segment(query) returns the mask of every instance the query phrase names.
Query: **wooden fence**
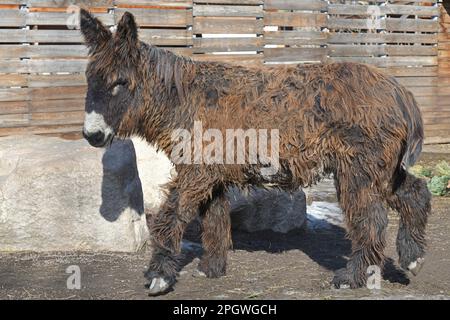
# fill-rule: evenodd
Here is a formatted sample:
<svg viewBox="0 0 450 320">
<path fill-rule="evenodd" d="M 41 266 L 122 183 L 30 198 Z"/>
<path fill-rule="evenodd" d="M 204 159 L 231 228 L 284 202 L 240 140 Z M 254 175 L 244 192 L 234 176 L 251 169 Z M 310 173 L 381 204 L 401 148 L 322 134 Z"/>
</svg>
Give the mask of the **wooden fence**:
<svg viewBox="0 0 450 320">
<path fill-rule="evenodd" d="M 41 134 L 79 137 L 84 111 L 86 51 L 79 30 L 74 29 L 76 22 L 73 5 L 87 5 L 106 25 L 113 26 L 125 11 L 134 13 L 140 26 L 140 37 L 145 41 L 200 60 L 227 61 L 246 65 L 265 64 L 313 63 L 332 61 L 352 61 L 372 64 L 394 75 L 414 93 L 423 112 L 428 142 L 450 141 L 450 36 L 446 27 L 450 27 L 449 6 L 436 3 L 437 0 L 374 0 L 370 1 L 318 0 L 100 0 L 0 0 L 0 136 L 15 134 Z"/>
</svg>

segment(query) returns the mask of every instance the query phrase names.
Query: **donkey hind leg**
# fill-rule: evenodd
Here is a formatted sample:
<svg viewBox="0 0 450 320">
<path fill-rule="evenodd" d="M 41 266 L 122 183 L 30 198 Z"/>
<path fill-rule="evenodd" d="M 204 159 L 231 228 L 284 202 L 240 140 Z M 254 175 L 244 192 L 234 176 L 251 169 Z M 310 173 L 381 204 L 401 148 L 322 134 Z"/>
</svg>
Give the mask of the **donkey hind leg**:
<svg viewBox="0 0 450 320">
<path fill-rule="evenodd" d="M 230 248 L 232 243 L 231 236 L 231 224 L 229 210 L 229 203 L 223 191 L 220 194 L 216 195 L 212 200 L 207 203 L 202 216 L 202 223 L 203 229 L 202 240 L 204 251 L 203 256 L 198 266 L 198 270 L 201 274 L 211 278 L 215 278 L 226 274 L 226 270 L 227 252 Z"/>
<path fill-rule="evenodd" d="M 370 179 L 364 179 L 361 175 L 355 176 L 348 180 L 341 176 L 337 179 L 340 205 L 346 217 L 347 229 L 347 234 L 352 243 L 352 253 L 346 267 L 336 271 L 335 276 L 332 282 L 336 288 L 357 288 L 366 285 L 368 267 L 373 265 L 382 266 L 384 259 L 385 238 L 388 221 L 387 214 L 387 210 L 384 206 L 382 198 L 377 191 L 369 187 L 369 183 Z"/>
<path fill-rule="evenodd" d="M 405 270 L 409 270 L 413 275 L 417 275 L 423 265 L 426 245 L 425 236 L 425 229 L 428 216 L 431 210 L 431 195 L 424 180 L 417 178 L 406 172 L 401 172 L 400 182 L 393 194 L 388 199 L 388 203 L 390 207 L 398 212 L 400 216 L 399 228 L 396 243 L 400 266 Z"/>
</svg>

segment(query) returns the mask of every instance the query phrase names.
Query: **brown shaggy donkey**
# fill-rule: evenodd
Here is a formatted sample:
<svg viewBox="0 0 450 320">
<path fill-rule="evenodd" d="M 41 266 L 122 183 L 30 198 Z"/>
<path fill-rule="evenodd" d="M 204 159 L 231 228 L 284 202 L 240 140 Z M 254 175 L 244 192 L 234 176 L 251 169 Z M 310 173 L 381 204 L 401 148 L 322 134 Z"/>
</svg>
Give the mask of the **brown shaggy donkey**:
<svg viewBox="0 0 450 320">
<path fill-rule="evenodd" d="M 150 281 L 150 295 L 168 292 L 175 282 L 179 269 L 177 261 L 183 232 L 188 223 L 199 214 L 202 219 L 204 253 L 198 268 L 210 278 L 225 275 L 227 251 L 231 247 L 230 220 L 225 192 L 229 187 L 268 186 L 291 191 L 316 182 L 323 174 L 333 174 L 340 204 L 345 216 L 348 234 L 352 242 L 352 252 L 346 268 L 337 271 L 333 281 L 335 286 L 356 288 L 365 285 L 369 265 L 383 265 L 386 229 L 388 222 L 386 204 L 399 212 L 400 220 L 397 243 L 400 265 L 415 274 L 420 270 L 425 252 L 425 228 L 430 210 L 430 195 L 425 182 L 408 173 L 407 168 L 415 162 L 420 154 L 423 140 L 423 126 L 420 112 L 412 94 L 392 78 L 365 65 L 345 63 L 249 68 L 214 62 L 196 62 L 138 40 L 138 30 L 133 15 L 125 13 L 113 34 L 85 10 L 81 10 L 81 29 L 90 52 L 90 61 L 87 68 L 88 91 L 86 101 L 86 117 L 83 130 L 84 137 L 95 147 L 104 147 L 115 137 L 141 136 L 170 156 L 176 145 L 172 135 L 175 129 L 185 129 L 194 134 L 195 121 L 200 121 L 204 129 L 215 129 L 225 135 L 227 129 L 277 129 L 279 133 L 278 148 L 278 170 L 269 176 L 262 171 L 268 164 L 259 153 L 257 163 L 222 164 L 218 163 L 176 163 L 177 177 L 166 186 L 167 198 L 156 216 L 149 224 L 154 249 L 147 276 Z M 274 136 L 269 136 L 267 145 L 275 146 Z"/>
</svg>

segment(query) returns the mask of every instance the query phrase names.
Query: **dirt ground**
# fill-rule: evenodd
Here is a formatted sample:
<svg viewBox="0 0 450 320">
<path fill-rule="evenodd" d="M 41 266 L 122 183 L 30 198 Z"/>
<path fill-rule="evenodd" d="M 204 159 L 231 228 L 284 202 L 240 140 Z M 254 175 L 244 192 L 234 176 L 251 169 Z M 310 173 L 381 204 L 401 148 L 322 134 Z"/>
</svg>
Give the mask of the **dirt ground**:
<svg viewBox="0 0 450 320">
<path fill-rule="evenodd" d="M 67 252 L 0 254 L 0 299 L 277 299 L 450 299 L 450 197 L 434 197 L 433 210 L 428 227 L 429 248 L 425 265 L 417 278 L 405 273 L 398 268 L 395 241 L 398 222 L 398 216 L 391 211 L 388 235 L 387 259 L 380 290 L 358 289 L 333 289 L 330 284 L 334 270 L 344 267 L 350 251 L 350 243 L 345 237 L 345 231 L 342 226 L 332 225 L 327 228 L 305 228 L 285 235 L 268 232 L 249 234 L 233 232 L 234 250 L 229 252 L 229 264 L 227 276 L 217 279 L 209 279 L 193 276 L 202 249 L 198 244 L 187 241 L 184 247 L 184 266 L 174 291 L 162 297 L 151 298 L 146 295 L 144 274 L 150 255 L 149 249 L 136 254 Z M 444 159 L 450 162 L 450 145 L 442 146 L 426 146 L 421 161 L 431 163 Z M 68 290 L 66 268 L 72 265 L 80 266 L 81 273 L 81 289 Z"/>
</svg>

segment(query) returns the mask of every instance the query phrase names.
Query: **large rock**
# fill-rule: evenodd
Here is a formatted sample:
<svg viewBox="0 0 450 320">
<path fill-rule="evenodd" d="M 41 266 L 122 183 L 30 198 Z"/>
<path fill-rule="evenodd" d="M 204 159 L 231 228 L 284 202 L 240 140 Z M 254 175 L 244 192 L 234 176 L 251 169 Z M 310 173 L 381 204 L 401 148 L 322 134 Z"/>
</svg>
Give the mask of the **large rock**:
<svg viewBox="0 0 450 320">
<path fill-rule="evenodd" d="M 176 174 L 168 158 L 140 139 L 116 141 L 108 149 L 97 149 L 90 146 L 83 140 L 72 141 L 39 136 L 17 136 L 0 138 L 0 251 L 89 250 L 136 251 L 148 240 L 148 231 L 143 211 L 155 213 L 164 200 L 164 194 L 160 187 Z M 302 226 L 306 217 L 304 194 L 300 191 L 291 195 L 278 191 L 257 190 L 246 197 L 234 189 L 228 194 L 231 201 L 233 228 L 250 232 L 265 230 L 286 232 Z"/>
<path fill-rule="evenodd" d="M 84 140 L 70 141 L 54 138 L 34 136 L 14 136 L 0 139 L 0 251 L 35 250 L 95 250 L 134 251 L 141 247 L 148 237 L 143 208 L 142 188 L 137 169 L 134 147 L 131 141 L 116 141 L 107 149 L 96 149 L 88 145 Z"/>
</svg>

